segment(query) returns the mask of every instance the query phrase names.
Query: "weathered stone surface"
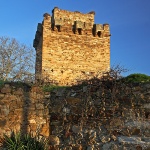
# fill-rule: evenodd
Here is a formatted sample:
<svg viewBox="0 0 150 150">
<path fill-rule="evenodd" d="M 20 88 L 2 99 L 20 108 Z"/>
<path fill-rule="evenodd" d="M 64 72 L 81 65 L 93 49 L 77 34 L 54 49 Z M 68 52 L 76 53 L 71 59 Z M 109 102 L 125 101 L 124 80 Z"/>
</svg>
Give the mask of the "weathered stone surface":
<svg viewBox="0 0 150 150">
<path fill-rule="evenodd" d="M 123 125 L 123 121 L 119 118 L 112 118 L 114 119 L 110 122 L 110 126 L 113 126 L 114 128 L 114 126 L 119 128 L 120 127 L 124 126 Z"/>
<path fill-rule="evenodd" d="M 49 138 L 49 144 L 52 145 L 59 145 L 60 141 L 58 137 L 54 135 L 50 135 Z"/>
<path fill-rule="evenodd" d="M 17 91 L 14 92 L 15 95 L 19 95 L 19 96 L 24 94 L 23 89 L 22 88 L 18 88 Z"/>
<path fill-rule="evenodd" d="M 150 111 L 150 103 L 146 103 L 146 105 L 145 103 L 143 107 L 149 109 Z"/>
<path fill-rule="evenodd" d="M 44 110 L 44 108 L 43 104 L 37 103 L 36 105 L 35 103 L 36 109 L 38 109 Z"/>
<path fill-rule="evenodd" d="M 34 134 L 32 135 L 36 135 L 37 130 L 41 130 L 41 135 L 46 136 L 50 135 L 49 134 L 49 127 L 48 125 L 44 126 L 49 117 L 45 117 L 49 114 L 49 110 L 46 108 L 44 108 L 44 103 L 45 101 L 43 96 L 43 92 L 39 93 L 42 90 L 39 88 L 34 87 L 34 88 L 33 92 L 29 90 L 28 93 L 26 89 L 27 88 L 16 88 L 12 87 L 9 85 L 5 85 L 1 92 L 0 93 L 2 99 L 0 101 L 0 128 L 2 131 L 0 130 L 0 138 L 4 136 L 2 135 L 5 134 L 9 135 L 13 130 L 16 134 L 18 132 L 22 132 L 26 133 L 29 132 Z M 36 103 L 33 103 L 33 99 L 31 102 L 32 96 L 32 95 L 36 95 L 35 96 Z M 9 90 L 6 89 L 9 88 Z"/>
<path fill-rule="evenodd" d="M 39 93 L 43 91 L 42 90 L 39 86 L 33 86 L 31 89 L 32 92 L 34 93 L 34 92 L 38 93 L 39 91 Z"/>
<path fill-rule="evenodd" d="M 81 103 L 81 99 L 72 97 L 67 97 L 69 98 L 66 98 L 67 103 L 71 105 L 81 104 L 79 103 Z"/>
<path fill-rule="evenodd" d="M 0 93 L 0 98 L 1 100 L 4 96 L 4 94 L 2 93 Z"/>
<path fill-rule="evenodd" d="M 5 120 L 7 119 L 0 119 L 0 126 L 1 128 L 5 126 L 7 121 Z"/>
<path fill-rule="evenodd" d="M 9 85 L 10 84 L 5 84 L 5 86 L 1 89 L 1 93 L 11 93 L 11 89 Z"/>
<path fill-rule="evenodd" d="M 82 127 L 74 125 L 72 128 L 72 130 L 73 132 L 78 134 L 82 131 Z"/>
<path fill-rule="evenodd" d="M 131 132 L 131 135 L 140 135 L 141 131 L 141 130 L 137 128 L 133 128 Z"/>
<path fill-rule="evenodd" d="M 50 132 L 49 129 L 49 124 L 43 124 L 41 128 L 40 134 L 45 137 L 48 137 Z"/>
<path fill-rule="evenodd" d="M 137 145 L 137 144 L 142 146 L 143 147 L 149 146 L 150 144 L 150 140 L 149 138 L 148 142 L 144 141 L 139 137 L 133 137 L 135 136 L 131 137 L 120 136 L 119 138 L 118 136 L 118 140 L 120 143 L 127 144 L 132 144 L 130 145 L 134 144 Z"/>
</svg>

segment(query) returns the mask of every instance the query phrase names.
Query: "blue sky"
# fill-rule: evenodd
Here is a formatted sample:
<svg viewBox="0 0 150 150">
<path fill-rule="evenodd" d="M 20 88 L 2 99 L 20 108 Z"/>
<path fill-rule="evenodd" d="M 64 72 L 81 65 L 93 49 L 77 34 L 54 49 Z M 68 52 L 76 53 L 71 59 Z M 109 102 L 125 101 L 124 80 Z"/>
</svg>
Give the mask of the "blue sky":
<svg viewBox="0 0 150 150">
<path fill-rule="evenodd" d="M 130 70 L 127 74 L 136 73 L 142 73 L 150 75 L 150 0 L 0 0 L 0 36 L 7 36 L 16 38 L 19 42 L 24 43 L 28 45 L 32 45 L 36 30 L 37 26 L 37 23 L 42 22 L 43 18 L 43 14 L 47 12 L 51 14 L 52 9 L 56 6 L 62 9 L 73 11 L 79 11 L 83 13 L 87 13 L 91 11 L 96 11 L 95 19 L 95 23 L 103 24 L 104 23 L 109 23 L 111 31 L 111 66 L 118 64 Z"/>
</svg>

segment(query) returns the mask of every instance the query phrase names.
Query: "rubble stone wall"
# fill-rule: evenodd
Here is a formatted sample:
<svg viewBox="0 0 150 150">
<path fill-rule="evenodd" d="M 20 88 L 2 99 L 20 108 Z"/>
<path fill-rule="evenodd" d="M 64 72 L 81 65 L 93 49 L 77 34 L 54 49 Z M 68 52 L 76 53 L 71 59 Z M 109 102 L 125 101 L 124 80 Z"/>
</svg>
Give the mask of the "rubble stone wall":
<svg viewBox="0 0 150 150">
<path fill-rule="evenodd" d="M 9 135 L 14 131 L 15 133 L 19 132 L 24 133 L 30 133 L 34 136 L 36 135 L 37 131 L 38 131 L 40 135 L 47 137 L 49 136 L 49 110 L 45 107 L 47 106 L 47 102 L 44 94 L 41 89 L 37 87 L 32 87 L 30 90 L 29 87 L 17 87 L 9 84 L 5 84 L 5 86 L 1 89 L 0 90 L 0 140 L 3 136 L 3 134 Z"/>
<path fill-rule="evenodd" d="M 1 89 L 0 96 L 0 137 L 3 138 L 3 134 L 11 135 L 12 131 L 24 133 L 31 133 L 35 136 L 37 131 L 42 136 L 49 138 L 50 142 L 51 148 L 56 149 L 60 148 L 63 149 L 79 149 L 83 150 L 90 149 L 117 150 L 142 148 L 142 150 L 147 150 L 150 146 L 150 84 L 142 84 L 131 86 L 127 86 L 123 84 L 119 85 L 115 83 L 109 84 L 98 83 L 81 86 L 76 86 L 69 88 L 59 88 L 49 92 L 43 92 L 40 87 L 34 86 L 30 89 L 26 87 L 22 88 L 7 84 Z"/>
<path fill-rule="evenodd" d="M 36 65 L 36 77 L 37 79 L 42 77 L 44 79 L 46 78 L 60 85 L 69 85 L 76 84 L 76 81 L 80 79 L 87 79 L 87 76 L 97 76 L 100 72 L 104 72 L 110 70 L 110 33 L 109 24 L 94 24 L 94 17 L 95 13 L 91 12 L 86 14 L 83 14 L 79 12 L 71 12 L 64 10 L 62 10 L 56 7 L 53 11 L 51 17 L 48 13 L 44 14 L 44 19 L 42 24 L 38 24 L 38 26 L 34 42 L 34 46 L 36 50 L 37 54 Z"/>
<path fill-rule="evenodd" d="M 51 133 L 50 137 L 52 146 L 62 148 L 72 149 L 95 150 L 126 150 L 131 149 L 136 150 L 140 149 L 145 150 L 149 150 L 150 146 L 150 84 L 131 85 L 112 83 L 107 84 L 102 83 L 98 84 L 94 84 L 80 87 L 76 87 L 69 89 L 62 89 L 56 90 L 51 93 L 50 114 L 51 118 L 50 119 Z"/>
</svg>

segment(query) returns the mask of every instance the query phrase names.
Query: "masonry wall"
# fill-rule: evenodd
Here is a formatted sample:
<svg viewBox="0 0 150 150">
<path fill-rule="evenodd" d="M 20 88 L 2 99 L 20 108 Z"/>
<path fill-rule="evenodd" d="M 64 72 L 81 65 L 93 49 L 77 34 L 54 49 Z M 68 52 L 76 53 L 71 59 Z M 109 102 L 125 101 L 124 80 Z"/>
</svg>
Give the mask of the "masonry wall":
<svg viewBox="0 0 150 150">
<path fill-rule="evenodd" d="M 50 148 L 55 150 L 59 148 L 63 149 L 84 150 L 91 149 L 95 150 L 99 149 L 108 150 L 114 150 L 131 149 L 135 150 L 140 149 L 145 150 L 149 150 L 150 146 L 150 84 L 140 84 L 132 86 L 123 84 L 117 84 L 97 82 L 92 82 L 94 83 L 82 86 L 76 86 L 69 88 L 59 88 L 49 92 L 43 92 L 41 87 L 35 86 L 31 88 L 25 86 L 19 87 L 12 84 L 7 84 L 2 88 L 0 90 L 0 146 L 4 134 L 10 135 L 12 131 L 24 133 L 30 133 L 36 136 L 36 133 L 49 139 Z"/>
<path fill-rule="evenodd" d="M 63 89 L 54 90 L 51 94 L 51 106 L 50 117 L 51 133 L 50 138 L 52 147 L 62 148 L 77 150 L 130 150 L 128 149 L 137 150 L 149 150 L 150 146 L 150 96 L 149 98 L 150 90 L 150 84 L 146 84 L 126 85 L 122 83 L 121 84 L 110 82 L 98 82 L 98 79 L 96 82 L 94 81 L 87 85 L 76 87 L 78 86 L 67 89 L 61 88 Z"/>
<path fill-rule="evenodd" d="M 1 143 L 1 139 L 3 139 L 3 134 L 10 136 L 13 131 L 16 133 L 20 132 L 22 134 L 30 133 L 34 136 L 36 136 L 38 131 L 39 136 L 40 135 L 46 137 L 50 136 L 49 135 L 50 130 L 49 125 L 49 110 L 47 107 L 48 102 L 46 97 L 47 97 L 46 93 L 44 94 L 41 89 L 41 88 L 34 86 L 31 88 L 25 85 L 23 86 L 18 85 L 11 83 L 13 84 L 8 83 L 10 84 L 5 84 L 3 88 L 0 89 L 0 145 Z M 49 92 L 48 94 L 48 99 L 49 97 Z"/>
<path fill-rule="evenodd" d="M 40 26 L 41 26 L 40 35 L 38 31 L 34 42 L 34 46 L 37 52 L 41 51 L 41 55 L 37 56 L 39 58 L 36 62 L 36 74 L 38 74 L 44 78 L 48 78 L 48 79 L 57 83 L 60 85 L 67 85 L 76 84 L 77 80 L 81 80 L 98 75 L 100 72 L 104 72 L 109 70 L 110 66 L 110 33 L 108 24 L 100 25 L 102 24 L 94 24 L 94 11 L 87 14 L 82 14 L 79 12 L 71 12 L 59 9 L 58 7 L 53 10 L 52 18 L 49 14 L 45 14 L 43 22 Z M 42 42 L 38 39 L 41 38 Z M 38 48 L 41 47 L 41 49 Z"/>
</svg>

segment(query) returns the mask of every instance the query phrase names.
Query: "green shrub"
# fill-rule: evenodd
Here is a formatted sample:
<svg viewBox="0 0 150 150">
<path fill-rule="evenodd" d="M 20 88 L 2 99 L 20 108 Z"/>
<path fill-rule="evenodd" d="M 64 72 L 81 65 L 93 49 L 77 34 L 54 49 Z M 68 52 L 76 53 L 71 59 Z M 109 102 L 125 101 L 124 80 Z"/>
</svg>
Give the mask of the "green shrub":
<svg viewBox="0 0 150 150">
<path fill-rule="evenodd" d="M 5 82 L 6 81 L 0 80 L 0 88 L 3 87 L 3 86 Z"/>
<path fill-rule="evenodd" d="M 31 135 L 32 134 L 25 134 L 21 136 L 21 134 L 19 133 L 16 134 L 12 133 L 13 134 L 9 137 L 6 135 L 4 135 L 4 147 L 8 149 L 6 150 L 46 150 L 47 148 L 47 142 L 45 138 L 41 138 L 40 140 L 39 136 L 37 136 L 33 138 Z"/>
<path fill-rule="evenodd" d="M 125 81 L 129 83 L 137 83 L 150 82 L 150 76 L 144 74 L 136 73 L 135 74 L 131 74 L 123 79 L 125 80 Z"/>
<path fill-rule="evenodd" d="M 51 92 L 51 91 L 63 88 L 67 88 L 67 86 L 63 86 L 53 85 L 46 85 L 44 86 L 43 87 L 43 91 L 46 92 Z"/>
</svg>

